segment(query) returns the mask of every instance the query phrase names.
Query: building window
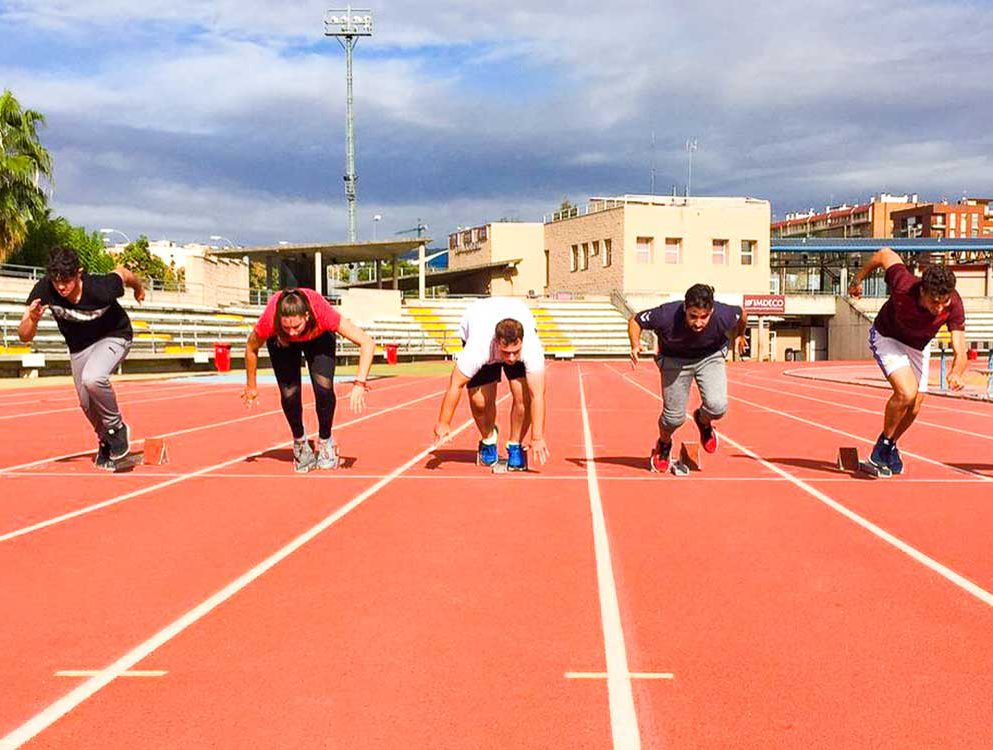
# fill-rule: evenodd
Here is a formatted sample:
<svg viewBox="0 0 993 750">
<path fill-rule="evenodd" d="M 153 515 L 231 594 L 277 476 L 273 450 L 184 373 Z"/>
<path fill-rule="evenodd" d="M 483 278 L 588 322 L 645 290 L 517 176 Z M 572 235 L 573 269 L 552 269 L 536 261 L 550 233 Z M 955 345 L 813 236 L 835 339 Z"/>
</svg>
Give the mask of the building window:
<svg viewBox="0 0 993 750">
<path fill-rule="evenodd" d="M 638 237 L 636 241 L 636 261 L 640 263 L 653 263 L 653 238 L 649 237 Z"/>
<path fill-rule="evenodd" d="M 715 265 L 727 265 L 727 253 L 729 241 L 724 239 L 720 239 L 718 240 L 713 240 L 712 249 L 712 263 Z"/>
<path fill-rule="evenodd" d="M 459 236 L 458 233 L 450 235 L 449 240 L 449 249 L 453 251 L 459 247 Z"/>
<path fill-rule="evenodd" d="M 577 271 L 579 266 L 579 249 L 578 245 L 571 245 L 570 267 L 570 271 L 573 272 Z"/>
<path fill-rule="evenodd" d="M 580 270 L 588 270 L 589 266 L 589 243 L 582 243 L 582 250 L 580 256 Z"/>
<path fill-rule="evenodd" d="M 487 226 L 483 226 L 478 229 L 478 239 L 480 242 L 484 242 L 487 240 L 488 234 Z"/>
<path fill-rule="evenodd" d="M 755 262 L 755 251 L 757 242 L 753 240 L 741 240 L 741 255 L 740 262 L 742 266 L 752 266 Z"/>
<path fill-rule="evenodd" d="M 609 267 L 612 261 L 611 254 L 611 240 L 606 238 L 603 242 L 603 252 L 601 258 L 603 267 Z"/>
<path fill-rule="evenodd" d="M 591 257 L 595 257 L 599 255 L 600 251 L 600 240 L 596 240 L 591 242 Z"/>
<path fill-rule="evenodd" d="M 666 238 L 664 261 L 667 264 L 680 264 L 682 260 L 681 248 L 681 238 Z"/>
</svg>

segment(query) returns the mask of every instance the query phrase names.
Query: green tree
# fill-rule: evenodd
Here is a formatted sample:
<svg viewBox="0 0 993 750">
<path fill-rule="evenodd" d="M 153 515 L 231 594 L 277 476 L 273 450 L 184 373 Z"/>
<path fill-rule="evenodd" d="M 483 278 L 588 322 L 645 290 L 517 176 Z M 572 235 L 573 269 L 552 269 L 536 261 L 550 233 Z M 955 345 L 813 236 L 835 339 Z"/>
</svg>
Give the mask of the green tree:
<svg viewBox="0 0 993 750">
<path fill-rule="evenodd" d="M 29 224 L 44 217 L 47 204 L 46 184 L 50 185 L 52 177 L 52 158 L 39 141 L 37 130 L 45 121 L 44 116 L 33 110 L 24 110 L 8 89 L 0 97 L 0 262 L 4 261 L 26 238 Z"/>
<path fill-rule="evenodd" d="M 266 278 L 266 263 L 257 261 L 250 261 L 250 289 L 267 289 Z M 271 281 L 273 288 L 280 288 L 279 277 L 279 269 L 275 266 L 272 270 L 272 276 Z"/>
<path fill-rule="evenodd" d="M 117 257 L 117 263 L 146 279 L 155 279 L 167 281 L 173 276 L 162 259 L 152 254 L 149 250 L 149 242 L 147 236 L 141 235 L 138 239 L 125 246 L 123 250 Z"/>
<path fill-rule="evenodd" d="M 92 273 L 106 273 L 114 269 L 115 263 L 113 257 L 106 252 L 102 235 L 97 232 L 88 233 L 85 228 L 74 226 L 64 217 L 51 218 L 50 212 L 46 211 L 44 216 L 29 223 L 26 236 L 20 248 L 10 259 L 11 263 L 34 266 L 46 266 L 51 249 L 57 246 L 71 247 L 77 251 L 85 269 Z"/>
</svg>

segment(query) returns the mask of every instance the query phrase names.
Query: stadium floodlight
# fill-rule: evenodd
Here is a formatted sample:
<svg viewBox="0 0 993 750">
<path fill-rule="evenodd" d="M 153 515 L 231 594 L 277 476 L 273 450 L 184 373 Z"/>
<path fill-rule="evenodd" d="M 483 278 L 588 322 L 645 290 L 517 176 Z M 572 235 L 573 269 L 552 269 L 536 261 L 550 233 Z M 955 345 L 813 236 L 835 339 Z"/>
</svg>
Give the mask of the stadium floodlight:
<svg viewBox="0 0 993 750">
<path fill-rule="evenodd" d="M 111 228 L 102 228 L 98 230 L 103 235 L 107 235 L 112 233 L 119 234 L 124 238 L 126 243 L 130 244 L 131 240 L 128 235 L 121 231 L 117 229 Z M 104 240 L 110 240 L 105 236 Z"/>
<path fill-rule="evenodd" d="M 210 235 L 209 239 L 213 241 L 226 241 L 231 248 L 238 248 L 229 238 L 219 235 Z"/>
<path fill-rule="evenodd" d="M 348 8 L 329 10 L 325 18 L 325 36 L 371 36 L 373 32 L 373 18 L 372 11 L 368 9 L 357 9 Z"/>
<path fill-rule="evenodd" d="M 345 9 L 334 9 L 327 11 L 325 18 L 325 35 L 335 37 L 344 49 L 346 58 L 346 173 L 344 177 L 348 216 L 349 243 L 357 242 L 356 220 L 357 212 L 354 130 L 353 99 L 353 51 L 359 36 L 371 36 L 373 32 L 373 20 L 372 11 L 368 9 L 353 9 L 349 6 Z"/>
</svg>

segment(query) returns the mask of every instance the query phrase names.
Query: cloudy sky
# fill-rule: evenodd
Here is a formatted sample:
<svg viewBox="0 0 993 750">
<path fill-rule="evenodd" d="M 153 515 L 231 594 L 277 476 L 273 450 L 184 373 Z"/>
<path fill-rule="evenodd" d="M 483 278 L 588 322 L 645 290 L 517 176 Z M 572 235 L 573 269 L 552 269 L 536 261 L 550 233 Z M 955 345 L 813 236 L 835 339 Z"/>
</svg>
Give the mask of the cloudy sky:
<svg viewBox="0 0 993 750">
<path fill-rule="evenodd" d="M 590 196 L 649 192 L 654 151 L 657 193 L 684 190 L 687 179 L 686 139 L 696 137 L 692 183 L 694 195 L 751 195 L 772 200 L 774 214 L 864 198 L 875 192 L 916 193 L 930 199 L 993 194 L 993 90 L 988 43 L 993 37 L 993 1 L 949 2 L 912 0 L 884 6 L 846 0 L 742 4 L 734 0 L 540 4 L 523 0 L 439 2 L 381 0 L 373 7 L 376 34 L 356 48 L 355 94 L 360 239 L 372 239 L 374 214 L 379 240 L 423 220 L 439 245 L 453 228 L 506 218 L 535 221 L 567 197 L 576 204 Z M 48 118 L 41 138 L 56 157 L 55 209 L 76 223 L 183 241 L 203 241 L 215 233 L 242 244 L 344 240 L 348 226 L 344 193 L 344 51 L 323 34 L 324 3 L 252 0 L 0 0 L 0 85 Z"/>
</svg>

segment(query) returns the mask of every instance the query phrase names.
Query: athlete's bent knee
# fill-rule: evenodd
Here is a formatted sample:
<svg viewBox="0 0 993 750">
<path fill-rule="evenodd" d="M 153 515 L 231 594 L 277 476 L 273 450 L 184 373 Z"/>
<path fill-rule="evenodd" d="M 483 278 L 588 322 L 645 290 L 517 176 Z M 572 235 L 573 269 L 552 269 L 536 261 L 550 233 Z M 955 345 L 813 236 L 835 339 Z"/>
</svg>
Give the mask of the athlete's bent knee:
<svg viewBox="0 0 993 750">
<path fill-rule="evenodd" d="M 721 419 L 726 413 L 728 409 L 728 403 L 726 400 L 718 401 L 715 400 L 711 401 L 707 400 L 702 405 L 702 409 L 711 420 L 715 421 Z"/>
</svg>

